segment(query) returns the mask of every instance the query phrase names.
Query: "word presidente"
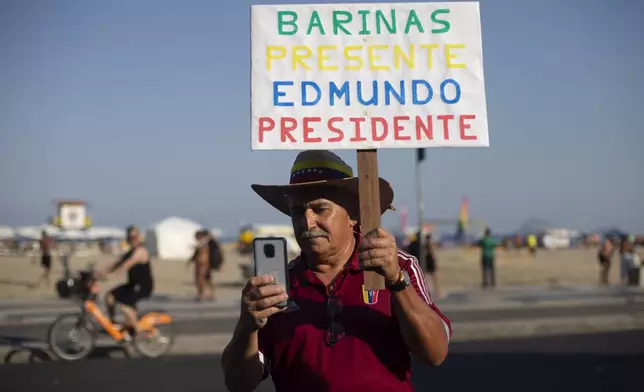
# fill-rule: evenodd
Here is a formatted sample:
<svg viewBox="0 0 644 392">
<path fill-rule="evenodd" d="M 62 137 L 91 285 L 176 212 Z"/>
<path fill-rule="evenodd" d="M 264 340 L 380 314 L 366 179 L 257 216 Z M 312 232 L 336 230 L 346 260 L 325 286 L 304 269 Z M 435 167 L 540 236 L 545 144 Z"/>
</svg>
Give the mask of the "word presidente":
<svg viewBox="0 0 644 392">
<path fill-rule="evenodd" d="M 374 32 L 371 28 L 375 27 L 375 35 L 386 34 L 393 35 L 399 32 L 400 22 L 404 22 L 404 34 L 409 34 L 413 28 L 420 33 L 425 33 L 426 29 L 435 34 L 447 33 L 451 27 L 450 22 L 439 17 L 443 14 L 449 14 L 450 9 L 436 9 L 428 16 L 432 26 L 438 25 L 438 28 L 428 28 L 422 22 L 426 17 L 421 18 L 414 9 L 407 11 L 398 9 L 399 15 L 403 14 L 402 18 L 397 18 L 397 9 L 390 9 L 389 14 L 389 20 L 384 10 L 377 10 L 373 13 L 369 10 L 358 10 L 355 15 L 351 11 L 337 10 L 332 11 L 330 20 L 322 21 L 319 11 L 313 11 L 305 24 L 301 26 L 298 21 L 299 17 L 298 13 L 294 11 L 277 11 L 277 29 L 279 35 L 295 35 L 300 31 L 300 27 L 306 26 L 306 34 L 311 35 L 315 29 L 318 34 L 326 35 L 329 28 L 333 35 L 351 35 L 357 32 L 358 35 L 370 35 Z M 345 26 L 349 24 L 350 29 Z M 322 14 L 326 16 L 327 12 Z"/>
<path fill-rule="evenodd" d="M 384 105 L 389 106 L 395 101 L 402 105 L 426 105 L 434 98 L 434 89 L 428 80 L 400 80 L 397 87 L 389 81 L 380 82 L 375 80 L 370 83 L 364 83 L 358 80 L 354 85 L 348 81 L 339 84 L 332 81 L 324 85 L 324 93 L 320 84 L 314 81 L 306 80 L 298 83 L 297 88 L 290 88 L 287 92 L 282 90 L 291 86 L 295 87 L 295 81 L 273 81 L 273 106 L 295 106 L 316 106 L 323 99 L 332 107 L 341 104 L 351 106 L 353 96 L 361 106 L 379 106 L 382 102 L 381 96 L 384 97 Z M 446 79 L 440 83 L 439 90 L 440 100 L 446 104 L 457 104 L 461 99 L 461 86 L 455 79 Z M 371 93 L 369 97 L 365 92 L 365 86 L 371 84 Z M 293 99 L 289 101 L 282 98 Z"/>
<path fill-rule="evenodd" d="M 440 122 L 442 126 L 442 135 L 444 140 L 450 140 L 455 129 L 451 122 L 458 120 L 456 137 L 463 141 L 472 141 L 478 139 L 477 135 L 469 133 L 471 125 L 469 121 L 477 119 L 474 114 L 455 115 L 451 114 L 444 114 L 434 116 L 430 115 L 425 118 L 418 116 L 413 117 L 402 115 L 388 118 L 384 117 L 351 117 L 347 118 L 339 116 L 332 117 L 325 121 L 320 117 L 304 117 L 299 119 L 292 117 L 282 117 L 277 121 L 270 117 L 258 117 L 258 143 L 264 143 L 268 133 L 274 138 L 279 136 L 281 143 L 295 143 L 299 142 L 308 143 L 337 143 L 374 141 L 379 142 L 388 139 L 398 141 L 408 141 L 413 139 L 417 141 L 428 140 L 434 140 L 434 122 Z M 406 127 L 408 122 L 412 122 L 411 126 Z M 317 135 L 315 125 L 323 129 L 317 129 Z M 347 129 L 352 134 L 347 135 Z M 331 138 L 328 131 L 333 134 Z"/>
</svg>

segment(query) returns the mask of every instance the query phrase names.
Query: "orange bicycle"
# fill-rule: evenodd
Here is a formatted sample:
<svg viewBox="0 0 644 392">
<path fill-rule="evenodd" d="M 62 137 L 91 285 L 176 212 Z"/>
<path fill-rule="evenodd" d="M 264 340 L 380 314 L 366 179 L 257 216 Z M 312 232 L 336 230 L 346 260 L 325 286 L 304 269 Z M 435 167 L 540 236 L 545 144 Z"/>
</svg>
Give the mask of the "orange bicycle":
<svg viewBox="0 0 644 392">
<path fill-rule="evenodd" d="M 138 333 L 130 333 L 126 328 L 117 326 L 110 321 L 101 310 L 96 302 L 98 287 L 92 268 L 85 271 L 81 271 L 78 278 L 59 282 L 58 292 L 64 292 L 64 297 L 74 297 L 82 300 L 80 312 L 60 315 L 51 325 L 48 332 L 48 342 L 51 352 L 59 359 L 65 361 L 74 361 L 82 359 L 88 356 L 94 349 L 101 327 L 118 343 L 127 343 L 131 342 L 135 349 L 142 357 L 155 358 L 165 355 L 173 345 L 175 336 L 172 316 L 162 311 L 150 311 L 140 316 L 137 325 Z M 64 337 L 61 341 L 57 340 L 60 334 Z M 68 288 L 61 288 L 61 285 Z"/>
</svg>

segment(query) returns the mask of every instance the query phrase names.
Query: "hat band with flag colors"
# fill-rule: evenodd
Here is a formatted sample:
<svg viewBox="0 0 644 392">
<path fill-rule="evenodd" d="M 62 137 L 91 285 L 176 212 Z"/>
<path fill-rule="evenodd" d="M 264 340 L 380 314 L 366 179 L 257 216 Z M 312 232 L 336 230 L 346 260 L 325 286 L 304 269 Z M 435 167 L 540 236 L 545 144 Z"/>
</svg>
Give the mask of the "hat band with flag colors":
<svg viewBox="0 0 644 392">
<path fill-rule="evenodd" d="M 290 184 L 296 184 L 319 181 L 341 179 L 353 177 L 353 172 L 351 168 L 343 162 L 340 163 L 331 161 L 303 161 L 299 162 L 295 162 L 292 168 L 291 173 Z"/>
</svg>

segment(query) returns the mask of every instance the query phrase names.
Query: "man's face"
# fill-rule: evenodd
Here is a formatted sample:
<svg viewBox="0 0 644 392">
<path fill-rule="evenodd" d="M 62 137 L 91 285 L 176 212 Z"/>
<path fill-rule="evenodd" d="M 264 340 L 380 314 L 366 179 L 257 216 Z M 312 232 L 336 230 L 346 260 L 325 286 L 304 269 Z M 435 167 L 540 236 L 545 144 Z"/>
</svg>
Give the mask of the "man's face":
<svg viewBox="0 0 644 392">
<path fill-rule="evenodd" d="M 320 257 L 342 251 L 352 239 L 356 221 L 351 218 L 357 214 L 357 198 L 346 191 L 326 188 L 314 188 L 304 190 L 297 190 L 289 194 L 289 203 L 294 231 L 298 243 L 305 254 L 311 254 Z"/>
</svg>

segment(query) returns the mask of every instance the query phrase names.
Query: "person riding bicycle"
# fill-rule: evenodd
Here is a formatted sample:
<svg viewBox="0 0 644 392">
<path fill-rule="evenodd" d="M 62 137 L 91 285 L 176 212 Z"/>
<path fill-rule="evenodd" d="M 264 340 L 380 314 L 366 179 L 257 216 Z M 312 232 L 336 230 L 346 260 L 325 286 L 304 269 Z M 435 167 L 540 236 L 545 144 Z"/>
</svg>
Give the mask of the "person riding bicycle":
<svg viewBox="0 0 644 392">
<path fill-rule="evenodd" d="M 101 278 L 106 276 L 111 273 L 118 272 L 127 271 L 128 279 L 126 283 L 111 290 L 105 297 L 105 299 L 110 319 L 114 322 L 115 308 L 116 303 L 119 303 L 126 319 L 126 327 L 132 332 L 136 332 L 137 318 L 137 310 L 136 305 L 142 299 L 151 297 L 154 287 L 154 281 L 151 268 L 149 253 L 143 245 L 139 229 L 135 226 L 129 226 L 126 231 L 127 239 L 130 249 L 117 261 L 104 270 L 97 273 L 96 277 Z"/>
</svg>

